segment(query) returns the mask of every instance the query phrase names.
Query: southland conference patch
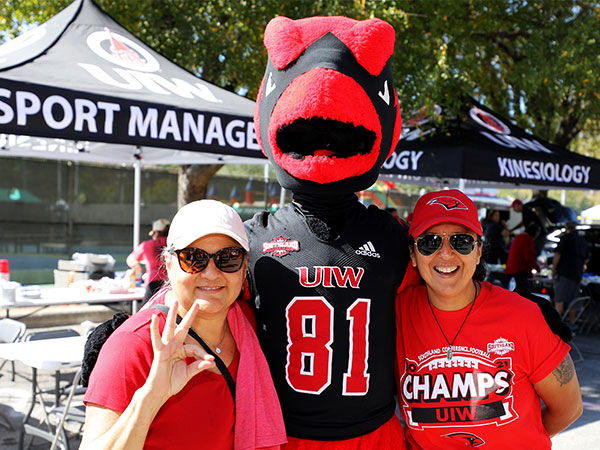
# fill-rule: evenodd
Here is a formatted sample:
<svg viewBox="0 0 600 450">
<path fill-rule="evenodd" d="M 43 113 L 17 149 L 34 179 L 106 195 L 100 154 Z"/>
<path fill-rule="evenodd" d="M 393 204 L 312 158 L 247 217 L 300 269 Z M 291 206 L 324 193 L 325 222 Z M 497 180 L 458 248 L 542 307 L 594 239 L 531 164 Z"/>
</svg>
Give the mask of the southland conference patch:
<svg viewBox="0 0 600 450">
<path fill-rule="evenodd" d="M 501 356 L 515 350 L 515 346 L 513 342 L 511 342 L 504 338 L 500 337 L 492 343 L 487 343 L 487 353 L 495 353 Z"/>
<path fill-rule="evenodd" d="M 264 242 L 262 248 L 263 254 L 271 253 L 274 256 L 282 257 L 288 254 L 293 251 L 299 251 L 300 249 L 299 242 L 296 240 L 291 240 L 282 236 L 274 238 L 271 242 Z"/>
</svg>

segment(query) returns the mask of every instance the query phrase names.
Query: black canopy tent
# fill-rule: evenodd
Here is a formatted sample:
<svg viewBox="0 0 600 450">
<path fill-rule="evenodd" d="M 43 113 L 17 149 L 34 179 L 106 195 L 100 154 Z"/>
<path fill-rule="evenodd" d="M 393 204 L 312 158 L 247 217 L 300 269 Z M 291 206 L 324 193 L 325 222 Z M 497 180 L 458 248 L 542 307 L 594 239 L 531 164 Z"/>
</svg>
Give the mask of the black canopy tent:
<svg viewBox="0 0 600 450">
<path fill-rule="evenodd" d="M 145 164 L 180 164 L 267 163 L 256 141 L 253 124 L 254 102 L 204 81 L 150 48 L 120 25 L 91 0 L 77 0 L 45 23 L 0 46 L 0 156 L 27 157 L 133 165 L 136 175 L 136 204 L 134 210 L 134 244 L 139 240 L 139 187 L 141 167 Z"/>
<path fill-rule="evenodd" d="M 586 157 L 549 143 L 525 131 L 474 100 L 469 98 L 464 104 L 458 117 L 444 117 L 444 110 L 438 107 L 436 112 L 446 120 L 447 129 L 438 129 L 429 118 L 406 120 L 402 136 L 394 152 L 385 163 L 380 178 L 414 184 L 459 187 L 496 187 L 534 189 L 600 189 L 600 160 Z"/>
</svg>

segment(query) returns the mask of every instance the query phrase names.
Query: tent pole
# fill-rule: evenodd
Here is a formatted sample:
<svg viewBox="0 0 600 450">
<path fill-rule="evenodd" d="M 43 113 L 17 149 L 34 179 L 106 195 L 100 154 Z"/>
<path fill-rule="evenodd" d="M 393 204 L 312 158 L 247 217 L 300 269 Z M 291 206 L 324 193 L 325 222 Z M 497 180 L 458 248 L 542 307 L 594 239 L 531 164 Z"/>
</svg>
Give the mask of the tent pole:
<svg viewBox="0 0 600 450">
<path fill-rule="evenodd" d="M 284 207 L 285 201 L 285 188 L 281 187 L 280 190 L 280 203 L 279 207 L 282 208 Z"/>
<path fill-rule="evenodd" d="M 141 162 L 138 158 L 133 164 L 134 170 L 134 205 L 133 228 L 133 246 L 134 250 L 139 244 L 140 238 L 140 226 L 141 182 Z"/>
<path fill-rule="evenodd" d="M 269 164 L 265 162 L 264 169 L 264 174 L 263 172 L 265 187 L 265 191 L 264 189 L 265 197 L 265 210 L 269 210 L 268 201 L 268 197 L 269 177 Z"/>
</svg>

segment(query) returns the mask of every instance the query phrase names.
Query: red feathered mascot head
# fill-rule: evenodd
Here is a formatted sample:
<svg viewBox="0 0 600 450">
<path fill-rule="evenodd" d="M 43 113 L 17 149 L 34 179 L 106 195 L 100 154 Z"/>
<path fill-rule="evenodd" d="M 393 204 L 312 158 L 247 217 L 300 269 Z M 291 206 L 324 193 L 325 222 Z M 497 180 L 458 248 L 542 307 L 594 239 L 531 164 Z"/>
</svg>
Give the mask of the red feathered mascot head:
<svg viewBox="0 0 600 450">
<path fill-rule="evenodd" d="M 258 139 L 264 153 L 274 165 L 281 186 L 296 192 L 313 193 L 345 193 L 366 189 L 375 182 L 382 164 L 393 150 L 400 136 L 401 120 L 397 97 L 393 84 L 390 60 L 394 46 L 395 33 L 391 25 L 379 19 L 359 21 L 344 17 L 316 17 L 297 20 L 279 17 L 270 21 L 265 30 L 264 41 L 269 56 L 264 78 L 258 94 L 254 121 Z"/>
</svg>

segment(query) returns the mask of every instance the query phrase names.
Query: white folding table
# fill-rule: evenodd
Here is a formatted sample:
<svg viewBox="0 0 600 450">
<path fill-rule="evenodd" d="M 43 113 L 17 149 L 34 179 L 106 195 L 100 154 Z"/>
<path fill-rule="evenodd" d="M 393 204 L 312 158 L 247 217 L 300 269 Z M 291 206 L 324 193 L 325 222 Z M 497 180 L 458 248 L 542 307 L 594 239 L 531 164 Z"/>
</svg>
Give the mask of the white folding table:
<svg viewBox="0 0 600 450">
<path fill-rule="evenodd" d="M 93 292 L 89 293 L 73 288 L 53 288 L 41 289 L 41 298 L 28 298 L 18 294 L 15 302 L 10 303 L 0 302 L 0 309 L 5 309 L 7 318 L 10 309 L 38 307 L 42 309 L 49 306 L 80 304 L 103 304 L 107 305 L 117 303 L 128 302 L 132 302 L 132 314 L 138 311 L 138 301 L 142 300 L 146 289 L 142 287 L 138 288 L 130 289 L 126 292 L 119 293 L 101 292 Z"/>
</svg>

